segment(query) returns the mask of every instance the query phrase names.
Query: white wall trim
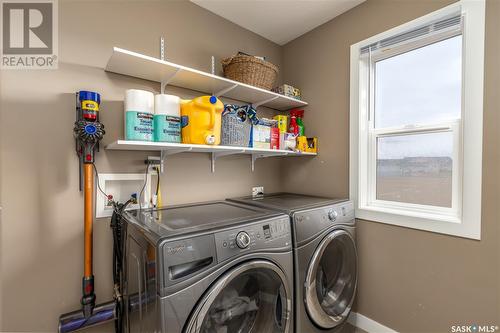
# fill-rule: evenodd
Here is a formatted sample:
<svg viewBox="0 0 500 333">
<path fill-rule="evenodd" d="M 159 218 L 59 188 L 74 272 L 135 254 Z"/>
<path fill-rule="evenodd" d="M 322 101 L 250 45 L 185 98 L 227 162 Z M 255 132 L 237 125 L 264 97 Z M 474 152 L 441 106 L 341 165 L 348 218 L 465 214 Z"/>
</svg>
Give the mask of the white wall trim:
<svg viewBox="0 0 500 333">
<path fill-rule="evenodd" d="M 380 323 L 376 322 L 376 321 L 361 314 L 353 312 L 352 311 L 348 318 L 348 322 L 352 325 L 361 329 L 369 333 L 398 333 L 398 332 Z"/>
</svg>

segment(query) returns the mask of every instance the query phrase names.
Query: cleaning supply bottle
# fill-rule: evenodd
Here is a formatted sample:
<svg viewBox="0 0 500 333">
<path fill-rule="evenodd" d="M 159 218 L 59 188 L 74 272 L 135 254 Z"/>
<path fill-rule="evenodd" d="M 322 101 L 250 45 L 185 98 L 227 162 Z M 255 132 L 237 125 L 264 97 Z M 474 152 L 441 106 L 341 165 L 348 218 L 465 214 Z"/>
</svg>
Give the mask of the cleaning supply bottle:
<svg viewBox="0 0 500 333">
<path fill-rule="evenodd" d="M 297 117 L 296 121 L 299 128 L 299 136 L 304 136 L 305 134 L 304 135 L 305 131 L 305 128 L 303 122 L 302 117 Z"/>
<path fill-rule="evenodd" d="M 181 125 L 182 143 L 193 144 L 219 145 L 221 141 L 221 124 L 222 112 L 224 108 L 224 104 L 215 96 L 203 96 L 190 100 L 181 100 Z"/>
<path fill-rule="evenodd" d="M 303 121 L 304 110 L 296 109 L 290 111 L 291 116 L 295 116 L 296 118 L 296 122 L 299 128 L 299 132 L 298 135 L 300 136 L 304 136 L 305 134 L 305 129 Z"/>
<path fill-rule="evenodd" d="M 154 109 L 155 111 L 153 124 L 154 130 L 154 141 L 159 142 L 181 143 L 181 137 L 180 99 L 178 96 L 162 94 L 159 94 L 155 96 L 155 102 Z"/>
<path fill-rule="evenodd" d="M 297 118 L 295 115 L 291 115 L 290 119 L 289 132 L 296 136 L 299 135 L 299 130 L 300 130 L 297 122 Z"/>
<path fill-rule="evenodd" d="M 277 115 L 272 118 L 277 121 L 278 121 L 278 126 L 277 124 L 280 133 L 286 133 L 287 131 L 288 116 L 284 115 Z"/>
<path fill-rule="evenodd" d="M 153 137 L 153 126 L 154 104 L 154 94 L 148 91 L 134 89 L 130 89 L 125 92 L 124 108 L 125 116 L 125 140 L 152 141 Z"/>
</svg>

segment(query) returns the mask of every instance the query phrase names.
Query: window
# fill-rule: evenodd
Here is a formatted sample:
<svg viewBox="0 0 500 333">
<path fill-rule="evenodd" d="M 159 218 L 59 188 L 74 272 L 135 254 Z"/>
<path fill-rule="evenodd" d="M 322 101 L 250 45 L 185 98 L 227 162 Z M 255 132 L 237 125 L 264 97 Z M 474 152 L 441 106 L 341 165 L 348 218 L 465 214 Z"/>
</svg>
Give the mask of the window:
<svg viewBox="0 0 500 333">
<path fill-rule="evenodd" d="M 356 217 L 364 219 L 476 239 L 480 239 L 483 66 L 484 52 L 484 1 L 462 1 L 351 46 L 351 119 L 350 194 L 356 205 Z"/>
</svg>

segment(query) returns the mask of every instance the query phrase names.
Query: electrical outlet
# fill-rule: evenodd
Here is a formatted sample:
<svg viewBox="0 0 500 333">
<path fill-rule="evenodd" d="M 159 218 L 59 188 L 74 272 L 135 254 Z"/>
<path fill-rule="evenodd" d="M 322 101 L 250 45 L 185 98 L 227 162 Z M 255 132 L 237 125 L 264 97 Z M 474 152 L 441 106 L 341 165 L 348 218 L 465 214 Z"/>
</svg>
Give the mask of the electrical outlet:
<svg viewBox="0 0 500 333">
<path fill-rule="evenodd" d="M 252 190 L 252 196 L 255 197 L 264 195 L 264 188 L 263 186 L 259 186 L 257 187 L 253 187 Z"/>
<path fill-rule="evenodd" d="M 156 156 L 148 156 L 146 160 L 145 159 L 145 164 L 150 165 L 160 165 L 161 163 L 161 158 Z"/>
<path fill-rule="evenodd" d="M 147 166 L 148 164 L 148 167 L 159 167 L 159 171 L 162 173 L 163 173 L 164 167 L 164 161 L 161 157 L 155 156 L 148 156 L 146 160 L 144 161 Z"/>
</svg>

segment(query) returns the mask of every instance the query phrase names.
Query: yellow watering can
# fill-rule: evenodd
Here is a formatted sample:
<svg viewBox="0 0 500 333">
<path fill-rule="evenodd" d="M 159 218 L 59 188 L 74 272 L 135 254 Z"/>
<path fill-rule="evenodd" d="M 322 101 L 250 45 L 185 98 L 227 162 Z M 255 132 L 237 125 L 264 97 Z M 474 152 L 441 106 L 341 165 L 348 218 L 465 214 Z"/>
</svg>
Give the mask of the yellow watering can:
<svg viewBox="0 0 500 333">
<path fill-rule="evenodd" d="M 219 145 L 221 140 L 221 115 L 225 105 L 215 96 L 203 96 L 190 100 L 181 100 L 181 125 L 182 143 L 193 144 Z"/>
</svg>

